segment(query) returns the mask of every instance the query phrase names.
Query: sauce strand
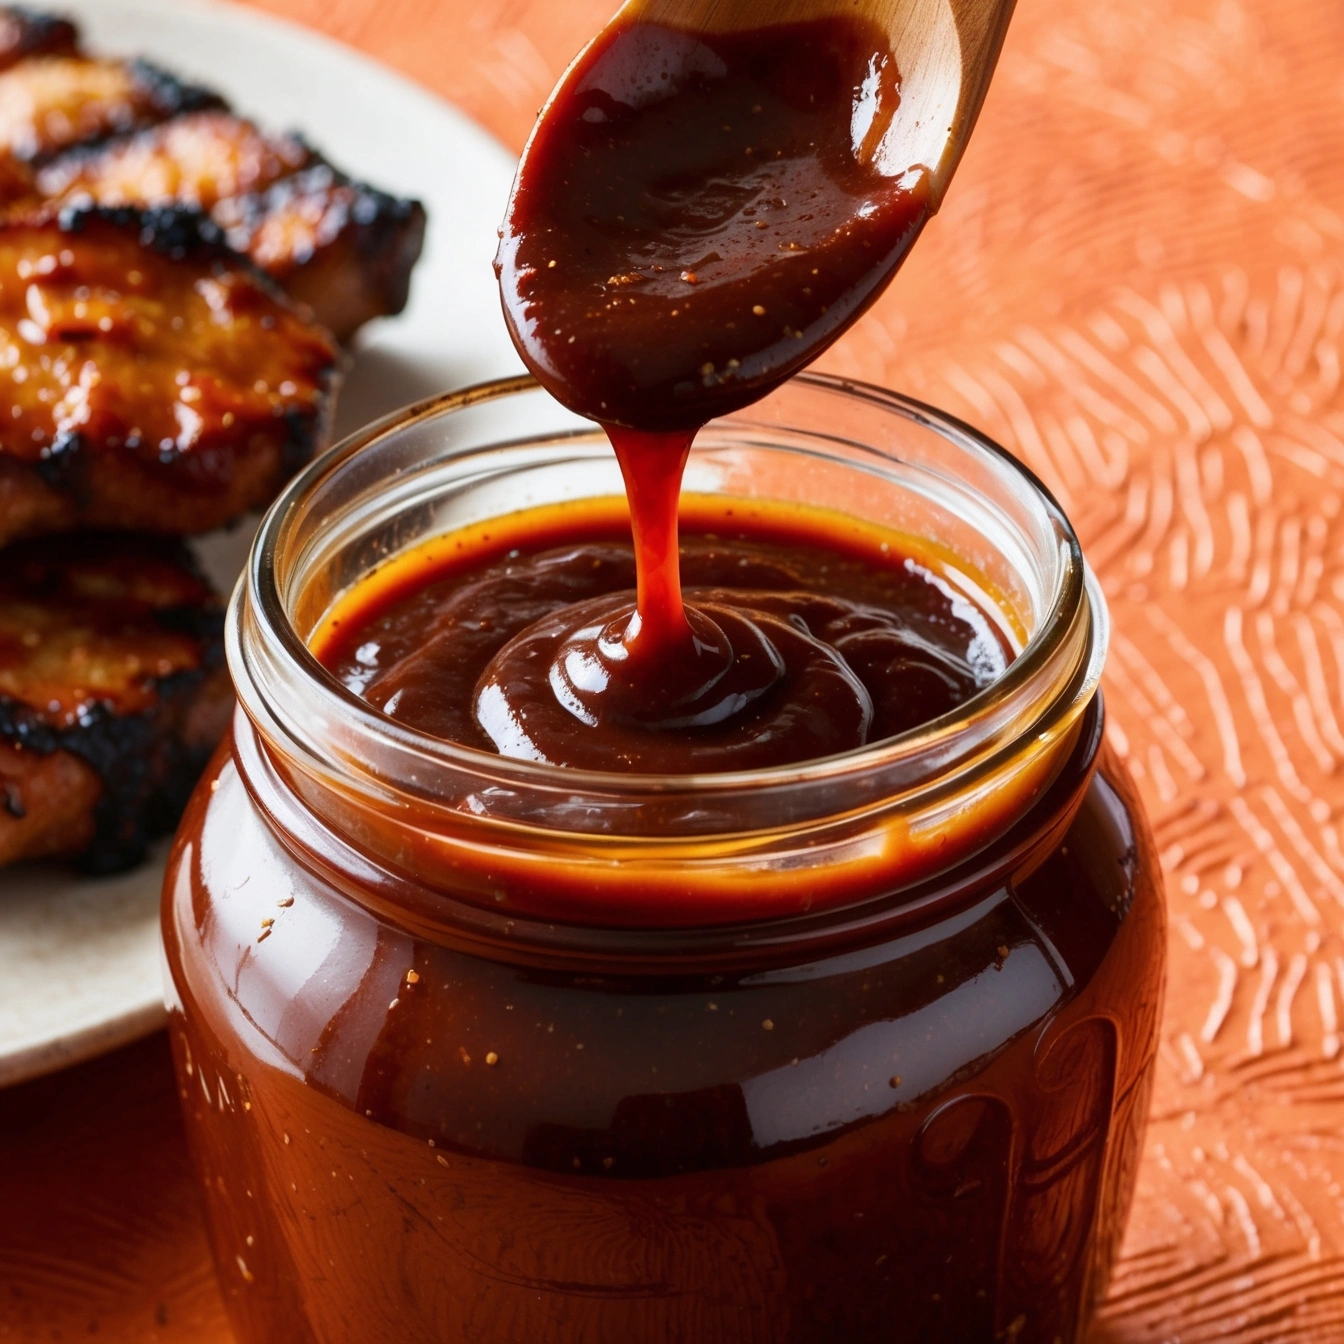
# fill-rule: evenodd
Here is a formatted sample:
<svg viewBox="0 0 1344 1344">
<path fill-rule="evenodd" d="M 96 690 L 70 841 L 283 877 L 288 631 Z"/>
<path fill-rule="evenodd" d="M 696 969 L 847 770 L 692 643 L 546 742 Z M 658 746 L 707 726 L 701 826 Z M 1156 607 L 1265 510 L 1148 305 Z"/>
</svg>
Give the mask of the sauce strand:
<svg viewBox="0 0 1344 1344">
<path fill-rule="evenodd" d="M 695 435 L 709 420 L 764 396 L 833 342 L 877 297 L 914 241 L 929 211 L 923 170 L 887 162 L 883 149 L 899 116 L 899 75 L 884 33 L 864 21 L 839 17 L 748 32 L 705 35 L 638 21 L 614 24 L 589 47 L 554 96 L 523 157 L 496 261 L 509 328 L 526 363 L 558 401 L 605 426 L 619 460 L 631 512 L 637 572 L 634 608 L 622 595 L 547 623 L 547 639 L 521 638 L 500 651 L 476 690 L 477 719 L 500 752 L 555 760 L 553 715 L 540 710 L 536 686 L 593 733 L 696 733 L 758 709 L 762 698 L 820 680 L 834 701 L 833 737 L 809 739 L 804 748 L 816 756 L 863 745 L 873 716 L 862 683 L 816 639 L 757 610 L 683 606 L 677 544 L 677 508 L 683 469 Z M 537 663 L 543 643 L 554 655 L 545 669 Z"/>
</svg>

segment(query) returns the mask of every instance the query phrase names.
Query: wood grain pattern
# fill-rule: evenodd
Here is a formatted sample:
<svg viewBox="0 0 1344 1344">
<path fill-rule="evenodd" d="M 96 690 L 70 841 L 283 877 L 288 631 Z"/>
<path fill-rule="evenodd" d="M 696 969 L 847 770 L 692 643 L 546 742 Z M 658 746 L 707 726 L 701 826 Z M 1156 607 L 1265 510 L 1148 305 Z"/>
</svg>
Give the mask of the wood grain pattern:
<svg viewBox="0 0 1344 1344">
<path fill-rule="evenodd" d="M 1336 6 L 1311 0 L 1021 0 L 978 130 L 945 205 L 886 299 L 826 360 L 827 368 L 894 385 L 962 413 L 1018 451 L 1054 488 L 1073 515 L 1112 604 L 1116 635 L 1106 681 L 1116 740 L 1139 780 L 1162 842 L 1172 909 L 1171 986 L 1152 1126 L 1123 1257 L 1093 1344 L 1226 1339 L 1253 1344 L 1303 1344 L 1344 1338 L 1344 632 L 1344 28 Z M 81 1336 L 96 1320 L 100 1339 L 225 1341 L 180 1177 L 145 1164 L 148 1146 L 112 1111 L 113 1169 L 130 1164 L 162 1183 L 167 1217 L 156 1229 L 119 1213 L 94 1165 L 63 1168 L 29 1122 L 0 1135 L 1 1184 L 16 1159 L 48 1161 L 44 1198 L 63 1216 L 122 1250 L 65 1263 L 39 1238 L 16 1257 L 14 1236 L 0 1236 L 0 1340 Z M 615 6 L 609 1 L 272 0 L 265 6 L 359 46 L 454 100 L 516 148 L 563 65 Z M 118 1064 L 167 1105 L 161 1059 L 151 1052 Z M 184 1308 L 147 1331 L 144 1311 L 174 1292 Z M 103 1086 L 98 1064 L 69 1077 L 69 1097 Z M 158 1117 L 146 1133 L 177 1154 L 174 1122 Z"/>
</svg>

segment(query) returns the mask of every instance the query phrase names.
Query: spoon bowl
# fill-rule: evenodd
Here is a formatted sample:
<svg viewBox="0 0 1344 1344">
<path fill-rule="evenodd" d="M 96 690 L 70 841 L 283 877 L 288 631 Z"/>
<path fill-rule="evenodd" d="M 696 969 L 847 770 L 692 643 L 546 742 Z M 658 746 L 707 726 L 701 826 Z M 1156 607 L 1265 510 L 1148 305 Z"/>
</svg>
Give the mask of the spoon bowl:
<svg viewBox="0 0 1344 1344">
<path fill-rule="evenodd" d="M 759 398 L 817 357 L 878 299 L 944 194 L 977 117 L 1014 0 L 861 0 L 757 0 L 629 0 L 568 69 L 543 110 L 520 164 L 496 259 L 506 316 L 522 358 L 552 394 L 576 412 L 623 430 L 668 437 L 664 456 L 684 452 L 697 427 Z"/>
<path fill-rule="evenodd" d="M 877 143 L 869 150 L 889 176 L 898 176 L 914 166 L 927 170 L 930 208 L 937 210 L 973 129 L 1001 49 L 1016 0 L 627 0 L 612 23 L 649 22 L 694 33 L 723 34 L 836 17 L 865 19 L 886 34 L 900 77 L 900 115 L 886 115 Z"/>
</svg>

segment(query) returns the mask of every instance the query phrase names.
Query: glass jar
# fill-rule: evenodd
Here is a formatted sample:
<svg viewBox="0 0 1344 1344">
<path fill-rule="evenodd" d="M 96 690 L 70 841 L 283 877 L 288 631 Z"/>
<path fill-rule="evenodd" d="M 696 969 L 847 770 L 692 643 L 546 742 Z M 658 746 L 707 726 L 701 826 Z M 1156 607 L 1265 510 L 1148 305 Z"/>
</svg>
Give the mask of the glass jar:
<svg viewBox="0 0 1344 1344">
<path fill-rule="evenodd" d="M 1130 780 L 1105 744 L 1098 681 L 1107 639 L 1104 606 L 1063 513 L 1021 465 L 960 423 L 892 393 L 809 375 L 702 433 L 687 475 L 687 490 L 806 502 L 921 536 L 1012 616 L 1024 649 L 1002 679 L 951 714 L 904 736 L 790 769 L 700 777 L 609 776 L 503 759 L 417 734 L 350 694 L 313 659 L 304 641 L 336 598 L 381 562 L 425 538 L 537 504 L 619 493 L 619 473 L 601 435 L 519 379 L 438 398 L 373 426 L 308 468 L 266 517 L 230 612 L 229 657 L 241 707 L 181 826 L 166 880 L 163 909 L 173 1047 L 218 1268 L 233 1324 L 243 1344 L 349 1341 L 630 1344 L 875 1341 L 1077 1341 L 1107 1280 L 1131 1196 L 1151 1084 L 1164 975 L 1164 909 L 1156 854 Z"/>
</svg>

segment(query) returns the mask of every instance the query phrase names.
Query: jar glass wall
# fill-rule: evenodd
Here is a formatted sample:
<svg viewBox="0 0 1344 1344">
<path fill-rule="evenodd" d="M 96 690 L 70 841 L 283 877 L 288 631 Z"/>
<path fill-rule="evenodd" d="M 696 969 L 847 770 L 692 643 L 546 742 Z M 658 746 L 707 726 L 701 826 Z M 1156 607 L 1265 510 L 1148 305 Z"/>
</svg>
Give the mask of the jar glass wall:
<svg viewBox="0 0 1344 1344">
<path fill-rule="evenodd" d="M 520 380 L 453 395 L 372 427 L 303 474 L 269 515 L 230 617 L 230 660 L 241 703 L 233 735 L 194 797 L 171 861 L 164 898 L 174 1045 L 221 1278 L 242 1340 L 727 1341 L 1076 1339 L 1110 1268 L 1130 1196 L 1155 1050 L 1165 936 L 1157 862 L 1131 786 L 1104 744 L 1097 680 L 1105 650 L 1105 613 L 1065 519 L 1028 473 L 962 425 L 890 394 L 812 376 L 705 430 L 686 476 L 689 492 L 805 502 L 921 537 L 1008 613 L 1023 649 L 1003 678 L 952 714 L 894 740 L 784 770 L 698 777 L 607 776 L 510 761 L 425 737 L 380 715 L 322 671 L 304 642 L 337 596 L 388 558 L 427 537 L 536 504 L 619 493 L 619 473 L 599 435 Z"/>
</svg>

